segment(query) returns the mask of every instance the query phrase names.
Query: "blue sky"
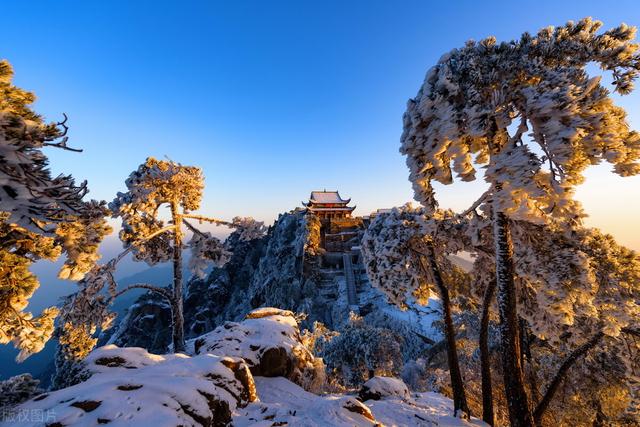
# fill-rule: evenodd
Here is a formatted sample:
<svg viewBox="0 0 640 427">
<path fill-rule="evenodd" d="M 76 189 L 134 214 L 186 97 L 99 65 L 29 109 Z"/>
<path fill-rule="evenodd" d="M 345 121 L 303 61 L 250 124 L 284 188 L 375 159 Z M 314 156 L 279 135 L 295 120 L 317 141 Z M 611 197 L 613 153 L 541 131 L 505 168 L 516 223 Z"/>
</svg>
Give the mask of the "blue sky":
<svg viewBox="0 0 640 427">
<path fill-rule="evenodd" d="M 248 214 L 270 222 L 280 213 L 299 205 L 312 189 L 339 189 L 344 197 L 352 197 L 361 215 L 377 208 L 402 204 L 412 198 L 407 169 L 398 151 L 405 101 L 416 93 L 427 69 L 444 53 L 468 40 L 494 35 L 500 40 L 518 37 L 520 33 L 590 15 L 604 21 L 606 28 L 622 23 L 640 25 L 640 2 L 540 1 L 525 6 L 524 2 L 422 1 L 232 1 L 32 1 L 4 0 L 2 4 L 1 57 L 10 60 L 16 71 L 15 83 L 38 94 L 37 110 L 53 121 L 68 113 L 72 145 L 86 149 L 83 154 L 50 151 L 53 169 L 88 180 L 93 198 L 111 200 L 129 173 L 148 156 L 164 157 L 203 168 L 208 182 L 202 212 L 224 218 Z M 587 183 L 578 194 L 593 217 L 592 223 L 614 233 L 623 243 L 640 250 L 640 227 L 630 224 L 640 213 L 638 177 L 624 180 L 610 176 L 607 166 L 589 172 Z M 444 188 L 440 197 L 444 206 L 461 208 L 478 194 L 480 184 Z M 634 94 L 620 101 L 630 112 L 630 122 L 640 129 L 640 95 Z"/>
</svg>

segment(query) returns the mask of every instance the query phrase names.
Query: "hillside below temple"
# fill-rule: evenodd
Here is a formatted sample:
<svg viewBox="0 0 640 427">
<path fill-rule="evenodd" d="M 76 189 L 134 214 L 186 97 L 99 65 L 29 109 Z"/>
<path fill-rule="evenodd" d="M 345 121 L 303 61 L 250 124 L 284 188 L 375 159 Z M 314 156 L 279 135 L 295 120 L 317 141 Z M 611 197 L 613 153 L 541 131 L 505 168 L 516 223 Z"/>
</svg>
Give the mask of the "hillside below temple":
<svg viewBox="0 0 640 427">
<path fill-rule="evenodd" d="M 336 191 L 333 195 L 313 195 L 303 209 L 293 209 L 281 214 L 263 238 L 236 242 L 237 247 L 229 261 L 222 267 L 215 267 L 205 279 L 195 276 L 188 282 L 184 311 L 187 337 L 194 338 L 212 330 L 228 321 L 240 322 L 249 311 L 261 307 L 276 307 L 309 315 L 302 323 L 304 328 L 312 328 L 314 322 L 319 321 L 334 331 L 349 324 L 351 311 L 362 316 L 375 316 L 383 310 L 386 316 L 392 312 L 397 319 L 406 319 L 406 315 L 389 305 L 385 295 L 371 286 L 360 252 L 360 243 L 370 217 L 355 216 L 349 200 L 342 199 Z M 103 341 L 122 346 L 144 347 L 158 354 L 166 353 L 171 340 L 171 309 L 162 296 L 154 293 L 142 296 L 130 307 L 117 328 L 112 328 Z M 418 325 L 420 334 L 431 337 L 434 333 L 416 319 L 411 320 L 411 327 Z M 312 209 L 321 208 L 348 208 L 333 212 L 323 211 L 318 215 Z M 328 196 L 339 199 L 339 203 L 328 203 Z M 407 342 L 415 338 L 416 334 L 412 332 L 406 337 Z M 383 320 L 376 318 L 376 326 Z M 374 216 L 383 211 L 370 214 Z"/>
<path fill-rule="evenodd" d="M 347 295 L 348 311 L 359 312 L 357 291 L 364 269 L 362 265 L 360 253 L 360 242 L 364 228 L 363 219 L 358 217 L 352 217 L 352 213 L 355 208 L 348 206 L 352 199 L 343 199 L 337 191 L 325 191 L 312 191 L 308 202 L 303 204 L 306 208 L 308 213 L 315 215 L 320 221 L 320 245 L 325 251 L 322 257 L 321 274 L 323 278 L 319 286 L 327 292 L 328 296 L 335 295 L 336 289 L 340 293 L 338 282 L 342 282 Z"/>
</svg>

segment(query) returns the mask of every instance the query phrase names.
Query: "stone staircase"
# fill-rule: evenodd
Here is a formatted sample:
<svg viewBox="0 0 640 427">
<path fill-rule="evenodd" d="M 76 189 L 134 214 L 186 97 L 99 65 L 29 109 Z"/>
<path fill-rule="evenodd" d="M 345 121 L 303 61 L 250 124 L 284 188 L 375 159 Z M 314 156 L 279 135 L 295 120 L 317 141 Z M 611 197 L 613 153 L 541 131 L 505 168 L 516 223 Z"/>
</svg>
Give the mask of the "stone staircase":
<svg viewBox="0 0 640 427">
<path fill-rule="evenodd" d="M 343 256 L 343 267 L 345 276 L 347 293 L 348 302 L 350 307 L 352 311 L 356 311 L 358 306 L 358 301 L 356 289 L 356 283 L 351 256 L 350 254 L 346 253 Z"/>
</svg>

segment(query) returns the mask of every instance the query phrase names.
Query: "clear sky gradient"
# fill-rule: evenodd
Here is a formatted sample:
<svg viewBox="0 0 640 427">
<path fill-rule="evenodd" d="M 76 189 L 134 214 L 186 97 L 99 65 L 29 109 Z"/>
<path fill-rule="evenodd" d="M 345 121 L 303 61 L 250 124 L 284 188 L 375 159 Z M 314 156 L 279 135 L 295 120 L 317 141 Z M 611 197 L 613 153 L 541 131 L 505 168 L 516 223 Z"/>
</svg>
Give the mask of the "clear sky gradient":
<svg viewBox="0 0 640 427">
<path fill-rule="evenodd" d="M 93 198 L 111 200 L 123 187 L 123 181 L 148 155 L 202 167 L 207 179 L 203 212 L 225 218 L 247 214 L 270 223 L 279 213 L 297 207 L 312 189 L 338 189 L 358 206 L 357 214 L 404 203 L 412 198 L 407 169 L 398 149 L 406 100 L 416 94 L 426 71 L 442 54 L 468 40 L 494 35 L 500 40 L 516 38 L 523 32 L 588 16 L 603 20 L 607 28 L 623 23 L 640 25 L 640 1 L 437 2 L 419 1 L 179 1 L 32 1 L 4 0 L 1 5 L 0 56 L 14 64 L 17 84 L 38 94 L 37 110 L 53 121 L 68 113 L 72 145 L 86 149 L 80 154 L 50 150 L 53 169 L 88 180 Z M 617 179 L 606 165 L 592 169 L 578 195 L 591 215 L 590 223 L 614 234 L 624 244 L 640 250 L 640 178 Z M 443 206 L 460 209 L 476 198 L 482 183 L 441 187 L 440 198 Z M 640 94 L 634 94 L 618 101 L 629 111 L 631 124 L 640 129 Z"/>
</svg>

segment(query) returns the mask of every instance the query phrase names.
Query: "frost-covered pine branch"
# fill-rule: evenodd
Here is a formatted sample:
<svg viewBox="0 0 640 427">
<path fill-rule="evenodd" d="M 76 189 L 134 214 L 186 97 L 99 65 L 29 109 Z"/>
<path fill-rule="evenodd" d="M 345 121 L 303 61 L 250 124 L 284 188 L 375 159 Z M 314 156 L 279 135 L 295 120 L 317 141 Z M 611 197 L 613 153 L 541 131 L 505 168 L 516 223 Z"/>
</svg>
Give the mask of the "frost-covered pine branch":
<svg viewBox="0 0 640 427">
<path fill-rule="evenodd" d="M 11 342 L 21 351 L 16 359 L 20 361 L 42 349 L 54 330 L 54 320 L 59 310 L 53 307 L 45 309 L 38 318 L 25 311 L 30 298 L 40 285 L 38 279 L 29 269 L 33 262 L 44 259 L 54 261 L 63 253 L 66 259 L 59 276 L 78 281 L 90 270 L 99 257 L 97 250 L 99 243 L 111 230 L 105 221 L 106 209 L 103 202 L 84 202 L 83 198 L 87 191 L 86 183 L 77 184 L 70 175 L 51 176 L 47 157 L 42 150 L 46 147 L 55 147 L 73 151 L 68 145 L 66 118 L 61 122 L 48 124 L 30 108 L 36 96 L 12 85 L 13 71 L 7 61 L 0 61 L 0 164 L 0 265 L 0 344 Z"/>
</svg>

